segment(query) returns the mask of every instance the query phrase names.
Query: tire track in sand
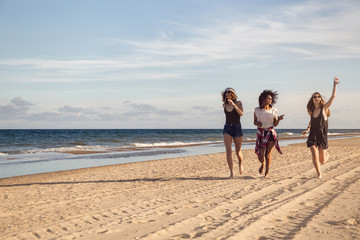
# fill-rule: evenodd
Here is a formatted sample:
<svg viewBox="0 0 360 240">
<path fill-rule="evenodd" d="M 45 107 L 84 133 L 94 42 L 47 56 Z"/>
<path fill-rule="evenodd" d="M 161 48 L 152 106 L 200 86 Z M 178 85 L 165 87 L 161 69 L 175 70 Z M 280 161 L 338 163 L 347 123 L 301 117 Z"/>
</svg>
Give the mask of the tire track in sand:
<svg viewBox="0 0 360 240">
<path fill-rule="evenodd" d="M 359 179 L 356 173 L 360 168 L 353 169 L 354 165 L 353 158 L 349 158 L 346 166 L 342 162 L 341 171 L 339 171 L 337 162 L 332 162 L 327 171 L 328 178 L 320 180 L 312 178 L 288 179 L 279 182 L 282 186 L 275 191 L 270 187 L 266 187 L 254 193 L 244 196 L 240 199 L 233 199 L 225 201 L 214 209 L 202 213 L 194 217 L 177 223 L 164 229 L 143 237 L 143 239 L 176 239 L 187 238 L 216 239 L 226 239 L 234 235 L 233 239 L 260 239 L 253 236 L 264 224 L 275 223 L 281 227 L 278 233 L 270 232 L 277 239 L 288 239 L 282 236 L 290 238 L 294 235 L 295 229 L 300 228 L 310 221 L 314 214 L 320 211 L 331 201 L 352 184 Z M 283 215 L 290 214 L 284 222 L 281 217 L 267 219 L 262 216 Z M 306 175 L 313 175 L 313 168 L 306 173 Z M 305 198 L 312 202 L 298 202 Z M 280 222 L 291 223 L 281 226 Z M 333 180 L 330 176 L 335 177 L 339 180 Z M 349 173 L 351 177 L 345 178 Z M 249 236 L 244 233 L 251 233 Z M 225 231 L 227 235 L 222 235 Z M 318 201 L 323 204 L 317 204 Z M 243 238 L 242 234 L 247 236 Z"/>
</svg>

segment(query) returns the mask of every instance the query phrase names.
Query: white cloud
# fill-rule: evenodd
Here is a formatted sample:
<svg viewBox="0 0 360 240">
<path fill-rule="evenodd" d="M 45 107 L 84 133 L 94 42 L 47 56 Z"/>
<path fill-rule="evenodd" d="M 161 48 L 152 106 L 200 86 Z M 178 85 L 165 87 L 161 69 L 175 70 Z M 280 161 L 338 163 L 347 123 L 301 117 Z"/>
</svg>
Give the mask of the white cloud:
<svg viewBox="0 0 360 240">
<path fill-rule="evenodd" d="M 182 40 L 170 39 L 141 42 L 127 42 L 140 52 L 152 54 L 156 56 L 173 56 L 194 58 L 198 61 L 206 62 L 221 59 L 230 59 L 276 57 L 277 55 L 276 49 L 287 51 L 295 58 L 311 57 L 311 59 L 319 59 L 358 58 L 360 54 L 358 41 L 359 37 L 359 27 L 356 23 L 360 21 L 359 4 L 340 4 L 327 1 L 321 4 L 313 2 L 293 7 L 284 12 L 274 12 L 268 16 L 259 16 L 244 22 L 233 19 L 226 19 L 216 22 L 212 26 L 204 27 L 187 26 L 191 37 Z M 297 46 L 298 51 L 294 51 L 294 48 L 282 48 L 283 44 Z"/>
<path fill-rule="evenodd" d="M 0 119 L 11 119 L 22 118 L 27 115 L 27 113 L 30 108 L 33 104 L 24 100 L 23 98 L 19 97 L 14 97 L 7 105 L 1 106 L 0 107 Z"/>
<path fill-rule="evenodd" d="M 127 112 L 122 114 L 122 117 L 127 118 L 140 117 L 155 116 L 167 118 L 169 117 L 182 115 L 185 112 L 165 109 L 159 108 L 155 106 L 148 104 L 140 104 L 132 103 L 127 101 L 126 103 L 131 109 L 131 110 Z"/>
<path fill-rule="evenodd" d="M 260 16 L 254 16 L 246 20 L 230 16 L 222 20 L 216 19 L 210 24 L 206 26 L 186 26 L 185 24 L 168 21 L 161 21 L 169 27 L 161 31 L 159 39 L 139 41 L 119 39 L 111 39 L 119 44 L 118 49 L 125 48 L 127 53 L 117 58 L 103 58 L 91 59 L 77 58 L 59 59 L 35 58 L 13 59 L 0 59 L 0 65 L 18 68 L 27 73 L 22 74 L 20 70 L 15 76 L 3 74 L 2 79 L 10 79 L 14 81 L 56 81 L 60 82 L 77 81 L 99 81 L 103 80 L 114 81 L 154 79 L 173 79 L 178 78 L 192 71 L 188 67 L 202 66 L 204 69 L 209 68 L 209 64 L 216 64 L 222 61 L 227 61 L 227 65 L 235 64 L 239 67 L 245 59 L 247 66 L 255 66 L 259 64 L 251 64 L 251 62 L 267 59 L 300 59 L 307 60 L 360 58 L 360 29 L 358 23 L 360 19 L 360 4 L 356 1 L 310 1 L 276 9 Z"/>
<path fill-rule="evenodd" d="M 82 108 L 70 106 L 64 106 L 52 111 L 47 111 L 36 113 L 31 112 L 30 108 L 33 104 L 24 100 L 22 97 L 13 98 L 8 105 L 0 106 L 0 119 L 4 119 L 9 120 L 14 119 L 22 119 L 30 121 L 44 122 L 51 121 L 60 121 L 58 122 L 70 121 L 74 122 L 83 121 L 89 122 L 96 121 L 123 121 L 131 119 L 137 119 L 138 117 L 145 118 L 151 117 L 157 119 L 165 118 L 182 115 L 185 112 L 170 110 L 165 108 L 161 108 L 148 104 L 131 103 L 129 100 L 124 102 L 125 107 L 132 109 L 121 114 L 119 113 L 105 113 L 89 108 Z"/>
<path fill-rule="evenodd" d="M 87 108 L 88 109 L 73 107 L 69 106 L 65 106 L 60 108 L 59 107 L 58 112 L 65 113 L 76 113 L 78 114 L 83 113 L 88 114 L 92 114 L 96 113 L 91 109 L 89 109 Z"/>
</svg>

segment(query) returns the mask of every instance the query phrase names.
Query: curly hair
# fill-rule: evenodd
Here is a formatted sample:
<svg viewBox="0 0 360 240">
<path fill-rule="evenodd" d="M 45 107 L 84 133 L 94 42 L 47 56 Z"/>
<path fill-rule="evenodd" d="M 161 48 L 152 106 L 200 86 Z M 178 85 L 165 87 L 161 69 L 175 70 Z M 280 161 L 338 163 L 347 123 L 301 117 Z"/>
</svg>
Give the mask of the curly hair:
<svg viewBox="0 0 360 240">
<path fill-rule="evenodd" d="M 234 89 L 229 87 L 227 88 L 223 91 L 221 92 L 222 98 L 222 100 L 225 104 L 226 100 L 226 96 L 225 95 L 227 91 L 230 91 L 231 93 L 231 100 L 235 102 L 236 102 L 236 101 L 238 97 L 236 94 Z"/>
<path fill-rule="evenodd" d="M 265 90 L 260 94 L 259 99 L 259 107 L 261 108 L 264 101 L 269 94 L 272 98 L 272 103 L 270 105 L 271 108 L 275 103 L 276 105 L 276 102 L 278 98 L 278 94 L 276 91 L 266 90 Z"/>
<path fill-rule="evenodd" d="M 312 94 L 310 99 L 309 100 L 307 104 L 307 110 L 310 116 L 312 116 L 313 110 L 314 112 L 315 106 L 313 100 L 314 95 L 318 94 L 321 98 L 320 104 L 322 108 L 325 104 L 325 101 L 323 96 L 318 92 L 316 92 Z M 329 118 L 330 114 L 330 110 L 328 109 L 327 109 L 326 114 Z"/>
</svg>

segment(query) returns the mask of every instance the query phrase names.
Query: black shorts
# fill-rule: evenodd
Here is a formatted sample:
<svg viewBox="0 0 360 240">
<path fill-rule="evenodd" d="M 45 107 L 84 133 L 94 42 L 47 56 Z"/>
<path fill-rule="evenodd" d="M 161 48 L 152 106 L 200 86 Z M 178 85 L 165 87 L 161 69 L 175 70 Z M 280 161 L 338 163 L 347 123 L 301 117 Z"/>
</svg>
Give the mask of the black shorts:
<svg viewBox="0 0 360 240">
<path fill-rule="evenodd" d="M 224 125 L 223 134 L 227 134 L 233 137 L 233 138 L 238 137 L 242 137 L 243 135 L 241 124 L 242 123 L 229 124 L 231 123 L 227 123 Z"/>
</svg>

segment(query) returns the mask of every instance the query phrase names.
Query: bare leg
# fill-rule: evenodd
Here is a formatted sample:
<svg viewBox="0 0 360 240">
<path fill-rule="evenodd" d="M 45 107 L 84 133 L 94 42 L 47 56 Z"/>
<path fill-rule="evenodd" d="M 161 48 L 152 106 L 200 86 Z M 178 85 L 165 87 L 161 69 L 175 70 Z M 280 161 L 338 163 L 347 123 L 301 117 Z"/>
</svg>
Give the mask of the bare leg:
<svg viewBox="0 0 360 240">
<path fill-rule="evenodd" d="M 327 161 L 328 163 L 328 161 L 330 157 L 330 155 L 328 151 L 326 150 L 325 162 L 323 163 L 324 165 Z"/>
<path fill-rule="evenodd" d="M 261 174 L 263 173 L 264 165 L 265 152 L 265 148 L 259 148 L 259 152 L 258 159 L 260 161 L 261 165 L 259 169 L 259 173 Z"/>
<path fill-rule="evenodd" d="M 273 150 L 275 143 L 274 141 L 268 141 L 265 154 L 266 164 L 265 178 L 266 177 L 268 177 L 270 165 L 271 163 L 271 154 Z"/>
<path fill-rule="evenodd" d="M 233 178 L 234 175 L 233 170 L 232 150 L 232 137 L 230 135 L 226 134 L 224 134 L 224 142 L 226 150 L 226 157 L 230 172 L 230 178 Z"/>
<path fill-rule="evenodd" d="M 322 175 L 320 170 L 319 153 L 318 149 L 313 145 L 314 146 L 310 146 L 310 148 L 312 155 L 313 164 L 318 174 L 318 178 L 322 178 Z"/>
<path fill-rule="evenodd" d="M 234 137 L 235 148 L 235 152 L 239 162 L 239 171 L 241 175 L 244 171 L 243 164 L 242 165 L 243 155 L 241 151 L 241 147 L 243 139 L 243 137 L 236 137 L 235 139 Z"/>
<path fill-rule="evenodd" d="M 319 160 L 321 164 L 325 164 L 328 160 L 329 158 L 329 154 L 327 150 L 325 149 L 320 148 L 322 147 L 318 147 L 319 151 Z"/>
</svg>

